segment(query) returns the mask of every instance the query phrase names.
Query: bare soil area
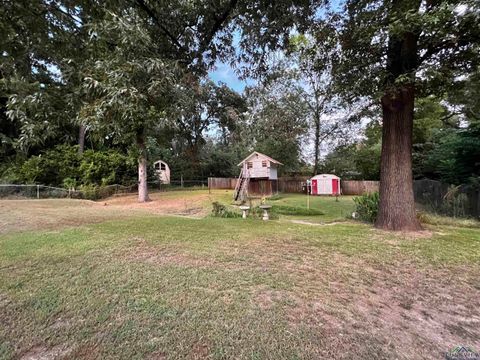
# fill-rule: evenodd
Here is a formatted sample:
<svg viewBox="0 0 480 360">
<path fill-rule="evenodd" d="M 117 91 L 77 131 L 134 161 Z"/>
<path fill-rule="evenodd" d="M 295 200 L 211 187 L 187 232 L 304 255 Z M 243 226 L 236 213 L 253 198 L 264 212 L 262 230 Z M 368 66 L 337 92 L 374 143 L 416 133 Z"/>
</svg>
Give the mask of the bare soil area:
<svg viewBox="0 0 480 360">
<path fill-rule="evenodd" d="M 151 201 L 146 203 L 138 203 L 136 194 L 110 198 L 98 201 L 63 199 L 17 200 L 0 200 L 0 234 L 14 232 L 42 229 L 56 229 L 106 221 L 148 214 L 163 215 L 175 215 L 195 217 L 202 217 L 208 214 L 210 210 L 208 205 L 213 201 L 211 195 L 204 191 L 191 191 L 189 192 L 176 192 L 154 193 L 150 195 Z"/>
</svg>

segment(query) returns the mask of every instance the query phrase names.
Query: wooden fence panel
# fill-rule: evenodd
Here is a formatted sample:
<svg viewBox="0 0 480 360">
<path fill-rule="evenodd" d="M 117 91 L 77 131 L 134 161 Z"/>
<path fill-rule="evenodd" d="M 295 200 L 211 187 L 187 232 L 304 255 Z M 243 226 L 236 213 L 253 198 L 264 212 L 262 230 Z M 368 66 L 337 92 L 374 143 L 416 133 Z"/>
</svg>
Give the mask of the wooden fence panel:
<svg viewBox="0 0 480 360">
<path fill-rule="evenodd" d="M 374 181 L 352 180 L 341 180 L 341 188 L 342 194 L 347 195 L 360 195 L 366 193 L 379 192 L 379 181 Z"/>
<path fill-rule="evenodd" d="M 236 178 L 217 178 L 209 177 L 208 180 L 208 185 L 209 189 L 235 189 L 236 184 L 237 180 Z"/>
<path fill-rule="evenodd" d="M 280 192 L 291 193 L 301 193 L 302 191 L 302 185 L 311 177 L 280 177 L 278 180 L 278 189 Z"/>
<path fill-rule="evenodd" d="M 273 180 L 252 180 L 249 182 L 248 193 L 251 195 L 271 195 L 277 192 L 277 181 Z"/>
<path fill-rule="evenodd" d="M 292 193 L 302 193 L 302 186 L 310 177 L 305 176 L 303 177 L 280 177 L 277 182 L 273 182 L 273 185 L 265 185 L 271 181 L 265 180 L 251 181 L 251 184 L 248 191 L 256 194 L 261 193 L 263 188 L 268 193 L 275 193 L 277 190 L 277 186 L 279 192 Z M 374 192 L 379 190 L 379 181 L 341 180 L 341 187 L 343 195 L 360 195 L 367 192 L 367 193 Z M 208 184 L 210 189 L 235 189 L 237 178 L 208 178 Z"/>
</svg>

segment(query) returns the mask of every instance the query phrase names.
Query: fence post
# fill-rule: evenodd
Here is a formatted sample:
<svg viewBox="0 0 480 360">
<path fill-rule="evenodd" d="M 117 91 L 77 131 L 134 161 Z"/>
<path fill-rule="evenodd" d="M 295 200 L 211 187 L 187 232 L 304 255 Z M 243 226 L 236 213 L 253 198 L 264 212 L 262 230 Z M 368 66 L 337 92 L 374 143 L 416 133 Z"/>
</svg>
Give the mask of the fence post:
<svg viewBox="0 0 480 360">
<path fill-rule="evenodd" d="M 183 175 L 181 175 L 181 186 L 183 189 L 184 186 Z"/>
<path fill-rule="evenodd" d="M 41 186 L 37 185 L 37 199 L 39 199 L 39 187 Z"/>
</svg>

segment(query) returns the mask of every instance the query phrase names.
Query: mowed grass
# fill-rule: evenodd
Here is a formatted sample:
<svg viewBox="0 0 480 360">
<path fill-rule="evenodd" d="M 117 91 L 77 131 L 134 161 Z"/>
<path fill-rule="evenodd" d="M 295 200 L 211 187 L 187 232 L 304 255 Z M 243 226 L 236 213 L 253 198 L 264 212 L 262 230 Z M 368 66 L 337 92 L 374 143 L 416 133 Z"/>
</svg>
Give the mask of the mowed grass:
<svg viewBox="0 0 480 360">
<path fill-rule="evenodd" d="M 300 213 L 308 208 L 314 211 L 318 211 L 324 214 L 321 215 L 309 216 L 302 216 L 302 219 L 309 220 L 315 222 L 321 222 L 344 221 L 350 216 L 354 210 L 353 196 L 342 196 L 338 198 L 329 196 L 309 196 L 302 194 L 281 194 L 277 197 L 273 197 L 272 204 L 279 206 L 298 208 Z"/>
<path fill-rule="evenodd" d="M 431 226 L 425 234 L 392 234 L 375 230 L 367 225 L 347 221 L 329 225 L 332 220 L 345 219 L 341 211 L 349 211 L 352 199 L 317 198 L 310 204 L 326 211 L 317 222 L 327 224 L 315 226 L 292 223 L 297 217 L 281 217 L 279 221 L 175 217 L 134 212 L 121 218 L 82 218 L 82 222 L 55 227 L 0 234 L 0 359 L 98 358 L 103 359 L 368 359 L 439 359 L 451 347 L 461 344 L 479 347 L 480 309 L 480 229 L 449 226 Z M 299 195 L 282 197 L 271 202 L 291 206 L 304 200 Z M 45 208 L 53 215 L 56 204 L 52 200 Z M 220 193 L 215 198 L 228 202 L 229 193 Z M 117 208 L 106 206 L 104 211 L 115 213 Z M 28 207 L 23 207 L 23 216 L 29 217 Z M 79 214 L 86 212 L 79 203 Z"/>
<path fill-rule="evenodd" d="M 273 211 L 279 214 L 281 219 L 287 219 L 292 220 L 299 219 L 314 223 L 328 223 L 340 221 L 346 221 L 351 215 L 354 210 L 354 202 L 352 196 L 342 196 L 338 198 L 329 196 L 308 196 L 304 194 L 284 194 L 282 193 L 266 199 L 266 204 L 272 205 Z M 232 203 L 232 191 L 228 191 L 220 193 L 216 193 L 219 202 L 227 205 Z M 262 199 L 258 197 L 251 200 L 252 206 L 259 205 Z M 250 205 L 250 201 L 245 204 Z M 235 207 L 231 207 L 238 211 Z"/>
</svg>

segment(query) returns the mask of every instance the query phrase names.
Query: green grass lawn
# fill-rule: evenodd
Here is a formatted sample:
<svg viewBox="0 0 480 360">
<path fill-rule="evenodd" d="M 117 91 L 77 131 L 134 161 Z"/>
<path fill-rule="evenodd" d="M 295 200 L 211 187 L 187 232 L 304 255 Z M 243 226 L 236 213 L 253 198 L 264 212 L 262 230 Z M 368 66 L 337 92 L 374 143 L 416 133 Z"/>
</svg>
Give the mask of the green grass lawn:
<svg viewBox="0 0 480 360">
<path fill-rule="evenodd" d="M 346 221 L 351 215 L 354 210 L 353 196 L 342 196 L 338 198 L 327 196 L 309 196 L 302 194 L 280 194 L 266 199 L 266 203 L 272 205 L 274 209 L 278 208 L 282 210 L 293 210 L 291 214 L 280 216 L 280 219 L 295 220 L 295 219 L 315 223 L 327 223 L 339 221 Z M 232 209 L 239 211 L 233 204 L 232 199 L 232 191 L 222 193 L 218 194 L 218 201 L 226 205 L 230 204 Z M 252 201 L 252 206 L 260 205 L 261 198 L 254 198 Z M 305 215 L 309 209 L 313 212 L 319 212 L 320 214 L 312 215 Z M 250 201 L 246 203 L 250 206 Z"/>
<path fill-rule="evenodd" d="M 324 215 L 316 216 L 302 216 L 302 219 L 314 222 L 322 222 L 343 221 L 350 217 L 354 209 L 353 197 L 349 196 L 343 196 L 338 198 L 327 196 L 307 196 L 303 194 L 281 194 L 277 197 L 273 197 L 276 199 L 270 202 L 275 205 L 296 207 L 302 209 L 306 209 L 308 205 L 310 209 L 321 211 Z"/>
<path fill-rule="evenodd" d="M 352 208 L 352 199 L 311 198 L 311 206 L 325 213 L 307 220 L 326 225 L 313 226 L 290 222 L 306 217 L 288 216 L 269 222 L 239 219 L 174 217 L 135 211 L 117 218 L 119 209 L 111 205 L 97 207 L 79 202 L 68 210 L 71 216 L 83 214 L 78 222 L 64 224 L 66 203 L 29 201 L 14 214 L 41 217 L 35 210 L 40 203 L 42 211 L 62 219 L 57 226 L 43 229 L 33 225 L 21 231 L 5 231 L 0 238 L 0 359 L 50 359 L 57 358 L 120 359 L 391 359 L 439 359 L 451 347 L 462 344 L 480 348 L 480 228 L 429 225 L 427 232 L 416 234 L 392 234 L 375 230 L 368 225 L 346 221 L 328 225 L 346 217 Z M 289 194 L 271 202 L 287 206 L 301 206 L 306 197 Z M 207 207 L 213 199 L 231 203 L 231 193 L 221 192 L 199 200 Z M 193 202 L 195 195 L 169 193 L 167 199 L 184 198 Z M 9 203 L 0 201 L 0 208 L 8 209 Z M 0 212 L 5 221 L 11 211 Z"/>
</svg>

